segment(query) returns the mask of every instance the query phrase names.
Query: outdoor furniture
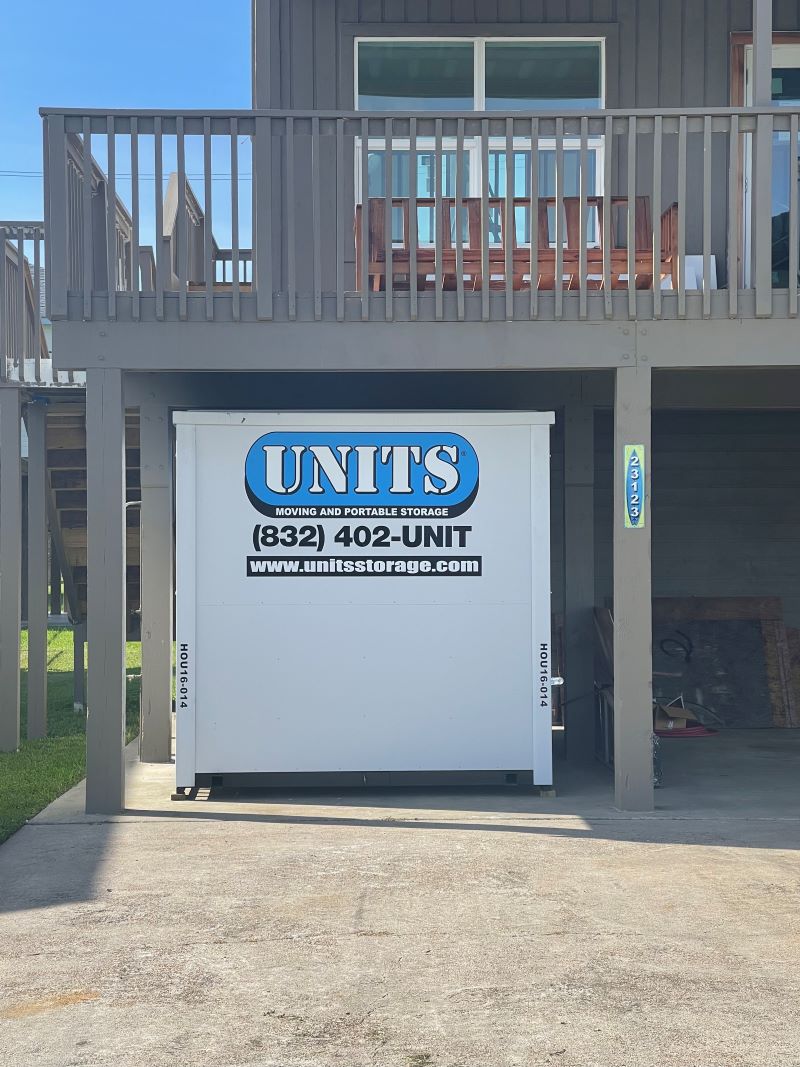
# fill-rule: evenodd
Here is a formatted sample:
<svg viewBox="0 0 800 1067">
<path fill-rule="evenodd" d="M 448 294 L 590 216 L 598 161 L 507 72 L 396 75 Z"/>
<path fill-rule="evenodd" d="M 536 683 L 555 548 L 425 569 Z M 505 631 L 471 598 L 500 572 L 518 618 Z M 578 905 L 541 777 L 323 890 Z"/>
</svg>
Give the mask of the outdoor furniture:
<svg viewBox="0 0 800 1067">
<path fill-rule="evenodd" d="M 439 232 L 442 285 L 445 290 L 457 289 L 459 255 L 465 291 L 478 291 L 488 282 L 489 288 L 505 289 L 509 256 L 514 290 L 528 289 L 532 286 L 531 269 L 533 262 L 538 290 L 556 289 L 556 197 L 538 198 L 535 257 L 531 253 L 529 240 L 532 199 L 521 197 L 513 198 L 513 225 L 508 226 L 506 198 L 487 198 L 489 247 L 485 256 L 482 246 L 484 199 L 466 196 L 458 203 L 454 197 L 441 198 L 439 212 L 433 198 L 416 198 L 417 211 L 429 211 Z M 587 289 L 604 289 L 604 263 L 607 259 L 610 289 L 628 289 L 628 197 L 609 197 L 610 232 L 606 235 L 604 197 L 586 197 L 587 230 L 586 263 Z M 367 268 L 370 289 L 377 292 L 387 288 L 386 213 L 388 203 L 402 214 L 402 236 L 392 242 L 391 259 L 392 288 L 401 291 L 411 286 L 411 199 L 397 197 L 368 199 Z M 565 290 L 579 290 L 581 257 L 580 226 L 581 198 L 564 196 L 561 235 L 563 241 L 561 283 Z M 653 289 L 653 235 L 649 197 L 635 197 L 633 269 L 636 289 Z M 672 205 L 662 216 L 659 287 L 667 280 L 677 287 L 677 205 Z M 416 242 L 416 289 L 423 290 L 435 288 L 437 260 L 435 244 Z M 356 206 L 355 233 L 357 288 L 362 288 L 363 208 Z M 463 238 L 460 251 L 455 246 L 459 229 Z M 488 280 L 483 276 L 488 265 Z"/>
</svg>

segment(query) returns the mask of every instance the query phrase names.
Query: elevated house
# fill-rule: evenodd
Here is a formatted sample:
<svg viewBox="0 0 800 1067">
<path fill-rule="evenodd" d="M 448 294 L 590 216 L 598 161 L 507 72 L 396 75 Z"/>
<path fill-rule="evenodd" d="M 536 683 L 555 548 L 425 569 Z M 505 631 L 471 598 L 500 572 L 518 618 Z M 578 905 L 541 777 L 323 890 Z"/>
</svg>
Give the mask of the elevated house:
<svg viewBox="0 0 800 1067">
<path fill-rule="evenodd" d="M 555 409 L 552 456 L 553 605 L 563 634 L 564 720 L 567 759 L 591 761 L 595 751 L 594 609 L 613 604 L 614 766 L 617 804 L 638 811 L 652 808 L 652 602 L 660 597 L 781 597 L 787 624 L 800 625 L 796 451 L 800 445 L 798 313 L 798 126 L 800 122 L 800 8 L 789 0 L 254 0 L 252 111 L 127 111 L 44 108 L 47 317 L 52 324 L 54 374 L 85 374 L 88 544 L 88 807 L 97 812 L 123 807 L 124 642 L 126 631 L 126 527 L 126 420 L 138 416 L 141 472 L 142 756 L 166 761 L 170 754 L 173 505 L 171 412 L 177 409 Z M 2 388 L 3 508 L 18 513 L 14 420 L 21 399 L 31 412 L 50 385 L 38 380 Z M 625 527 L 620 473 L 624 446 L 636 442 L 650 455 L 645 527 Z M 11 538 L 3 546 L 3 643 L 14 628 L 13 572 L 20 547 Z M 15 357 L 6 334 L 6 367 L 27 367 L 35 340 Z M 14 708 L 3 683 L 3 720 L 12 741 Z"/>
</svg>

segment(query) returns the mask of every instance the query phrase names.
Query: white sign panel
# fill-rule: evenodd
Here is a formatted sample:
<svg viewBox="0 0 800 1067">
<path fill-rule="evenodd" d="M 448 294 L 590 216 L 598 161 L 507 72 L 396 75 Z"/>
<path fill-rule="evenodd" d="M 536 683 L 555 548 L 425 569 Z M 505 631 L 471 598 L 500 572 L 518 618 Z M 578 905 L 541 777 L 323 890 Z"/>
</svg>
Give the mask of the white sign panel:
<svg viewBox="0 0 800 1067">
<path fill-rule="evenodd" d="M 228 414 L 199 412 L 177 414 L 177 785 L 193 786 L 196 776 L 298 772 L 533 771 L 536 784 L 551 785 L 549 434 L 552 415 L 525 413 Z"/>
</svg>

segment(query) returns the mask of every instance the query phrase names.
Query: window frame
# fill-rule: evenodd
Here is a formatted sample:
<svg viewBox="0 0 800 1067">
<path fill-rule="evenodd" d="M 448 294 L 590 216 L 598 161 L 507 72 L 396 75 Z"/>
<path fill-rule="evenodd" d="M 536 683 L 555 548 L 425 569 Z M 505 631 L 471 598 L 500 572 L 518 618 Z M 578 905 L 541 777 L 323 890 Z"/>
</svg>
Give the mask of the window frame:
<svg viewBox="0 0 800 1067">
<path fill-rule="evenodd" d="M 463 146 L 465 163 L 468 161 L 468 189 L 463 195 L 466 199 L 481 197 L 483 171 L 479 141 L 475 138 L 466 137 Z M 602 196 L 604 185 L 604 162 L 605 142 L 602 134 L 588 138 L 587 150 L 596 157 L 595 177 L 596 191 L 592 196 Z M 355 205 L 363 205 L 362 164 L 362 141 L 359 136 L 355 141 Z M 530 140 L 523 137 L 513 137 L 513 154 L 532 151 Z M 435 151 L 435 140 L 429 137 L 417 138 L 416 149 L 418 153 Z M 392 151 L 410 151 L 410 140 L 404 137 L 392 137 Z M 367 152 L 379 152 L 385 149 L 385 138 L 370 136 Z M 555 138 L 541 137 L 538 142 L 538 151 L 557 151 Z M 505 153 L 506 143 L 504 138 L 489 138 L 489 151 Z M 442 141 L 442 152 L 456 152 L 457 144 L 455 139 L 445 137 Z M 565 138 L 564 149 L 573 150 L 580 143 L 574 138 Z M 599 235 L 588 241 L 587 248 L 600 248 Z M 433 242 L 419 241 L 419 248 L 433 247 Z M 529 247 L 529 240 L 518 243 L 519 248 Z M 402 247 L 403 241 L 393 241 L 393 248 Z"/>
<path fill-rule="evenodd" d="M 600 103 L 596 110 L 605 110 L 607 103 L 607 35 L 543 36 L 468 35 L 456 34 L 447 36 L 425 35 L 398 35 L 356 35 L 353 39 L 353 92 L 354 110 L 366 114 L 381 114 L 359 109 L 359 68 L 358 51 L 360 43 L 403 44 L 445 44 L 462 45 L 468 43 L 473 44 L 473 107 L 467 110 L 472 114 L 485 111 L 486 96 L 485 75 L 485 51 L 488 44 L 596 44 L 600 51 Z M 545 108 L 547 112 L 582 110 L 567 108 Z M 501 109 L 487 114 L 505 114 Z M 519 109 L 527 114 L 531 109 Z M 539 110 L 532 113 L 543 113 Z"/>
</svg>

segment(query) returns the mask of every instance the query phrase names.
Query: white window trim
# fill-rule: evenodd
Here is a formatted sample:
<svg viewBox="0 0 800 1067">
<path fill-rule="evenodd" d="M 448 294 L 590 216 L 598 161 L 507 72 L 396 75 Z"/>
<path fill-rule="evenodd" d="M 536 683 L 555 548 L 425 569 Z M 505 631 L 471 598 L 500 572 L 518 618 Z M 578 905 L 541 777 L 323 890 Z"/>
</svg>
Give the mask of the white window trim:
<svg viewBox="0 0 800 1067">
<path fill-rule="evenodd" d="M 466 137 L 463 146 L 465 162 L 468 160 L 468 187 L 464 195 L 465 199 L 481 197 L 482 181 L 482 156 L 479 139 Z M 588 139 L 587 150 L 596 155 L 596 191 L 592 196 L 603 196 L 605 142 L 602 135 Z M 362 143 L 360 138 L 356 138 L 355 151 L 355 201 L 357 205 L 363 204 L 362 168 L 361 161 Z M 417 139 L 417 153 L 435 151 L 435 139 L 426 137 Z M 410 151 L 410 140 L 406 138 L 392 138 L 392 151 Z M 530 139 L 514 138 L 512 147 L 515 152 L 531 151 Z M 539 151 L 556 151 L 555 138 L 540 138 L 538 144 Z M 370 137 L 367 151 L 381 151 L 385 149 L 385 139 Z M 504 138 L 492 139 L 488 142 L 490 150 L 505 152 L 506 143 Z M 458 149 L 456 139 L 444 138 L 442 142 L 442 152 L 454 152 Z M 580 146 L 580 141 L 574 138 L 565 138 L 564 145 L 565 150 L 577 150 Z M 600 247 L 599 240 L 588 242 L 587 247 L 592 248 Z M 432 247 L 432 245 L 420 240 L 419 247 Z M 519 247 L 529 247 L 529 242 L 521 243 Z M 433 199 L 433 197 L 418 197 L 418 199 Z"/>
<path fill-rule="evenodd" d="M 482 187 L 482 163 L 479 138 L 466 136 L 463 143 L 464 156 L 468 163 L 468 189 L 463 195 L 467 197 L 480 197 Z M 597 156 L 596 179 L 597 191 L 594 196 L 603 196 L 604 160 L 605 141 L 601 134 L 587 138 L 587 150 Z M 362 138 L 356 138 L 355 148 L 356 170 L 355 180 L 356 202 L 360 204 L 363 196 L 361 155 L 362 149 Z M 421 137 L 416 140 L 417 154 L 435 151 L 435 138 Z M 523 152 L 532 150 L 530 138 L 514 137 L 513 142 L 513 152 Z M 410 139 L 392 137 L 392 151 L 411 151 Z M 540 137 L 538 141 L 538 151 L 556 151 L 555 138 Z M 384 151 L 386 143 L 384 138 L 369 137 L 368 152 Z M 506 152 L 505 138 L 489 138 L 489 151 Z M 446 136 L 442 141 L 442 152 L 457 152 L 457 140 Z M 564 137 L 564 151 L 574 151 L 580 148 L 580 139 L 572 137 Z"/>
</svg>

